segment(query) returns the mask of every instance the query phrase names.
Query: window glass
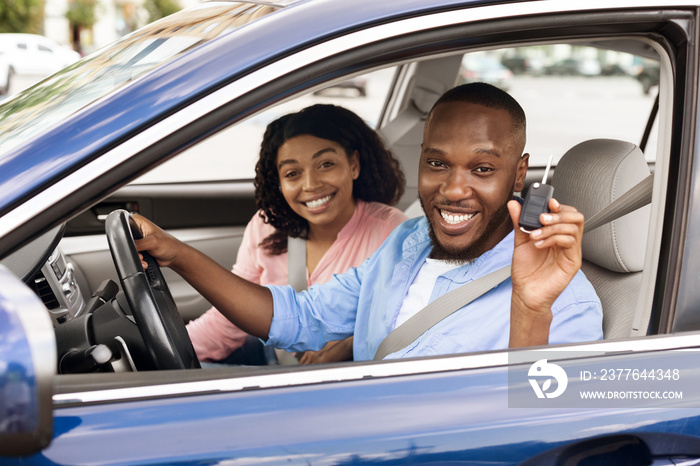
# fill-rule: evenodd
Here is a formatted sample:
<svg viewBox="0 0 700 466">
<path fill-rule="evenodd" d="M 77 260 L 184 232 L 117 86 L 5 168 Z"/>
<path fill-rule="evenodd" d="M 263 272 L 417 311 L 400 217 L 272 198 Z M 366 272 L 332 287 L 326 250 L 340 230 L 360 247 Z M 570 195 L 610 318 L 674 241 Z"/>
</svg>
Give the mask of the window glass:
<svg viewBox="0 0 700 466">
<path fill-rule="evenodd" d="M 499 86 L 510 93 L 524 108 L 528 121 L 526 152 L 530 153 L 530 166 L 546 166 L 549 155 L 553 153 L 555 163 L 569 148 L 585 140 L 597 138 L 609 138 L 625 140 L 639 145 L 656 96 L 659 77 L 659 61 L 630 54 L 591 47 L 556 44 L 465 53 L 457 83 L 483 81 Z M 653 131 L 645 150 L 646 159 L 654 162 L 656 155 L 656 131 Z"/>
<path fill-rule="evenodd" d="M 8 102 L 0 103 L 0 157 L 83 108 L 152 70 L 165 65 L 185 52 L 279 9 L 281 5 L 266 4 L 204 3 L 190 9 L 179 12 L 156 21 L 85 58 L 82 63 L 86 66 L 65 68 L 33 88 L 19 94 Z M 27 44 L 18 42 L 17 47 L 27 49 Z M 187 25 L 187 30 L 183 30 L 183 23 Z"/>
<path fill-rule="evenodd" d="M 210 137 L 136 180 L 133 184 L 252 179 L 255 175 L 255 168 L 263 135 L 267 125 L 282 115 L 319 103 L 329 103 L 345 107 L 355 112 L 367 122 L 370 127 L 376 128 L 395 71 L 393 67 L 353 78 L 313 93 L 304 95 L 279 105 Z"/>
<path fill-rule="evenodd" d="M 528 120 L 528 138 L 526 150 L 531 156 L 529 165 L 536 167 L 545 165 L 551 153 L 555 163 L 570 148 L 584 140 L 598 138 L 613 138 L 640 144 L 656 96 L 659 77 L 659 61 L 635 55 L 592 47 L 564 44 L 553 44 L 465 53 L 459 74 L 455 79 L 455 84 L 478 81 L 488 82 L 506 90 L 524 107 Z M 268 110 L 211 137 L 135 181 L 135 184 L 198 181 L 252 179 L 262 137 L 267 124 L 283 114 L 296 111 L 313 104 L 323 102 L 345 106 L 362 116 L 372 127 L 376 127 L 396 68 L 388 68 L 345 81 L 342 85 L 299 97 Z M 652 163 L 656 156 L 656 125 L 645 148 L 646 158 Z"/>
</svg>

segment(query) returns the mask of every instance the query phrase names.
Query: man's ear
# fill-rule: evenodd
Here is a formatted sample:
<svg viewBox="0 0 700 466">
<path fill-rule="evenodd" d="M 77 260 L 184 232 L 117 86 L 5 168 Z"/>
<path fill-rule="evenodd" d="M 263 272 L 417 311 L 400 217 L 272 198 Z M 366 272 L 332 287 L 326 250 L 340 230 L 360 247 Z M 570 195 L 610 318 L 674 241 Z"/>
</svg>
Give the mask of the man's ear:
<svg viewBox="0 0 700 466">
<path fill-rule="evenodd" d="M 524 188 L 526 174 L 529 166 L 529 153 L 524 153 L 520 158 L 516 170 L 516 178 L 514 186 L 514 192 L 521 192 Z"/>
</svg>

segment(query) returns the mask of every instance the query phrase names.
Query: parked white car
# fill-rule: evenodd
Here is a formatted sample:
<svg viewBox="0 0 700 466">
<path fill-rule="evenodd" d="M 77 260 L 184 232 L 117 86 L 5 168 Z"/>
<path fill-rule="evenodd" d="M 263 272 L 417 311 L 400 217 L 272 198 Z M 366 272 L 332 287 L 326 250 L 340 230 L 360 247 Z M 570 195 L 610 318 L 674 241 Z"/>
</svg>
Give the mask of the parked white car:
<svg viewBox="0 0 700 466">
<path fill-rule="evenodd" d="M 77 52 L 50 39 L 40 35 L 15 33 L 0 34 L 0 95 L 8 92 L 13 76 L 18 75 L 34 78 L 43 78 L 67 66 L 81 57 Z"/>
</svg>

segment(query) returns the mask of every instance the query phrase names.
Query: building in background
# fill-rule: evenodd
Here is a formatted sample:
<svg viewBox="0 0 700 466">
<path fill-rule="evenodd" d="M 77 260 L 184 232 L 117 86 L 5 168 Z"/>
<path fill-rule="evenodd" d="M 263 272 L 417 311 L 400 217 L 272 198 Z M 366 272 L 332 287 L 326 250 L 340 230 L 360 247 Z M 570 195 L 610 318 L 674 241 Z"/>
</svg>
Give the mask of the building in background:
<svg viewBox="0 0 700 466">
<path fill-rule="evenodd" d="M 87 54 L 110 43 L 144 25 L 149 22 L 149 16 L 145 6 L 146 0 L 95 0 L 95 22 L 92 27 L 79 29 L 79 38 L 83 54 Z M 74 29 L 65 15 L 73 0 L 45 0 L 44 15 L 44 29 L 43 34 L 61 44 L 72 45 Z M 184 8 L 199 3 L 199 0 L 177 0 L 180 7 Z"/>
</svg>

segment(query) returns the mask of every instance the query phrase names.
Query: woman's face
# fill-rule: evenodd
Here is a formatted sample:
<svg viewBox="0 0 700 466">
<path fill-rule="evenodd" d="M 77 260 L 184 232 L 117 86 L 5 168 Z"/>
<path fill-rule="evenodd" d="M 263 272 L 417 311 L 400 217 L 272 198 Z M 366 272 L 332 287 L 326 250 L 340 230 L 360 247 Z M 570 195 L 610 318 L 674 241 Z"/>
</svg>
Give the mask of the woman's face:
<svg viewBox="0 0 700 466">
<path fill-rule="evenodd" d="M 288 140 L 279 148 L 276 163 L 280 181 L 281 192 L 292 210 L 308 221 L 312 234 L 314 229 L 319 227 L 336 229 L 336 233 L 350 220 L 356 204 L 352 194 L 353 182 L 359 175 L 360 169 L 357 151 L 349 158 L 342 146 L 335 142 L 309 135 L 301 135 Z"/>
</svg>

